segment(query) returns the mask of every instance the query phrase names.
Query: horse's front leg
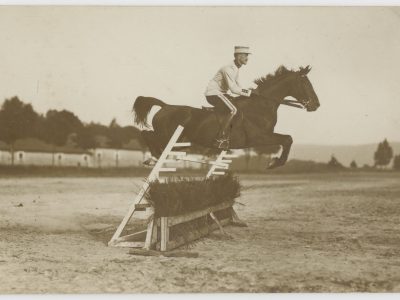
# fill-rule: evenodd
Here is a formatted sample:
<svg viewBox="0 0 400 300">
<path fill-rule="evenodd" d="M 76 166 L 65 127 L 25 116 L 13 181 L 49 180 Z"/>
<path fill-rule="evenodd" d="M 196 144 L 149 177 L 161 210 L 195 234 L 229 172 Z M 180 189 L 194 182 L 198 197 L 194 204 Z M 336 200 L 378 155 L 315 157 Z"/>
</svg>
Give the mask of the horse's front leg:
<svg viewBox="0 0 400 300">
<path fill-rule="evenodd" d="M 268 166 L 268 169 L 272 169 L 281 166 L 285 164 L 288 158 L 293 141 L 292 137 L 290 135 L 286 135 L 274 133 L 271 134 L 263 135 L 257 139 L 256 144 L 257 142 L 257 146 L 261 146 L 280 145 L 282 146 L 282 152 L 280 157 L 272 160 Z"/>
</svg>

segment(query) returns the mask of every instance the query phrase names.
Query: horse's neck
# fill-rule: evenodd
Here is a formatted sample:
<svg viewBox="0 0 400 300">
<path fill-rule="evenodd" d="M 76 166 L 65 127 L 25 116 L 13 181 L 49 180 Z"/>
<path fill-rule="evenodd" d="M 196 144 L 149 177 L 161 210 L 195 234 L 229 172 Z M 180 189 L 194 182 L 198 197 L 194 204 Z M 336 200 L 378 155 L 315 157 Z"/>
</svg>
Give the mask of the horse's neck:
<svg viewBox="0 0 400 300">
<path fill-rule="evenodd" d="M 288 79 L 278 82 L 271 86 L 264 89 L 263 89 L 261 93 L 264 97 L 269 98 L 276 100 L 277 103 L 280 103 L 285 97 L 290 96 L 289 87 L 288 89 L 289 84 Z"/>
<path fill-rule="evenodd" d="M 240 110 L 261 112 L 268 111 L 273 111 L 277 110 L 280 104 L 278 100 L 274 98 L 270 97 L 266 98 L 255 95 L 251 95 L 249 99 L 249 97 L 242 96 L 238 97 L 234 100 L 236 105 Z"/>
</svg>

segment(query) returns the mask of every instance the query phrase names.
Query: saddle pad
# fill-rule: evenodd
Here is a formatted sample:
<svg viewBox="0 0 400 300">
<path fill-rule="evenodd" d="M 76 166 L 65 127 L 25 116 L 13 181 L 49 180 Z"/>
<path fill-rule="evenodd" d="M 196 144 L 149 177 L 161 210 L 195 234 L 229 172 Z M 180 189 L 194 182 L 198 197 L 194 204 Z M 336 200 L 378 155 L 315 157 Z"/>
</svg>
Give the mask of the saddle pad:
<svg viewBox="0 0 400 300">
<path fill-rule="evenodd" d="M 211 111 L 215 111 L 215 108 L 211 106 L 202 106 L 202 110 Z"/>
</svg>

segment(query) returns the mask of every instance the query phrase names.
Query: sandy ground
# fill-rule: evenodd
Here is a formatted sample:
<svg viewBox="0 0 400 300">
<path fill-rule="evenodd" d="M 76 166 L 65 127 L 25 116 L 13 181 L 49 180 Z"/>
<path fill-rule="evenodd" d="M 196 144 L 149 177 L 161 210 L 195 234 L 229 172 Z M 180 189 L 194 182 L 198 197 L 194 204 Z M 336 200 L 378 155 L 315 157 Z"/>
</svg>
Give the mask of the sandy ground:
<svg viewBox="0 0 400 300">
<path fill-rule="evenodd" d="M 400 290 L 400 174 L 382 174 L 344 174 L 265 176 L 240 176 L 244 189 L 236 209 L 241 218 L 248 223 L 248 228 L 232 227 L 225 228 L 235 239 L 227 240 L 216 233 L 190 246 L 190 250 L 200 253 L 198 258 L 141 257 L 129 255 L 127 249 L 106 247 L 106 243 L 121 220 L 142 179 L 112 178 L 46 178 L 0 179 L 0 293 L 35 293 L 172 292 L 391 292 Z"/>
</svg>

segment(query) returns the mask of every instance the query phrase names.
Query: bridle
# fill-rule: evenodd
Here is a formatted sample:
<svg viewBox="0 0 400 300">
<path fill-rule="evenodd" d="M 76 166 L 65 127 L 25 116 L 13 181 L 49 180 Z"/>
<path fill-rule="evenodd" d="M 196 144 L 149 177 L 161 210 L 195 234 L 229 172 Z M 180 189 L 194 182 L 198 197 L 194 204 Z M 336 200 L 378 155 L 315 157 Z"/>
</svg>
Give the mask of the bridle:
<svg viewBox="0 0 400 300">
<path fill-rule="evenodd" d="M 284 105 L 285 105 L 301 109 L 306 109 L 308 105 L 310 102 L 310 100 L 305 100 L 304 103 L 301 102 L 297 100 L 285 99 L 284 99 L 278 103 Z M 259 93 L 255 94 L 265 99 L 269 99 L 269 98 L 264 96 Z M 304 77 L 307 75 L 302 75 L 300 76 Z"/>
<path fill-rule="evenodd" d="M 284 99 L 280 102 L 280 104 L 289 106 L 302 109 L 306 109 L 306 107 L 310 101 L 309 100 L 304 102 L 304 104 L 298 101 L 299 100 L 294 100 Z"/>
<path fill-rule="evenodd" d="M 306 109 L 307 105 L 309 104 L 310 100 L 308 100 L 304 101 L 304 104 L 297 100 L 285 99 L 283 99 L 283 100 L 279 102 L 279 104 L 284 105 L 285 105 L 301 109 Z M 270 97 L 266 97 L 258 93 L 254 95 L 256 95 L 262 98 L 270 100 L 271 99 Z"/>
</svg>

